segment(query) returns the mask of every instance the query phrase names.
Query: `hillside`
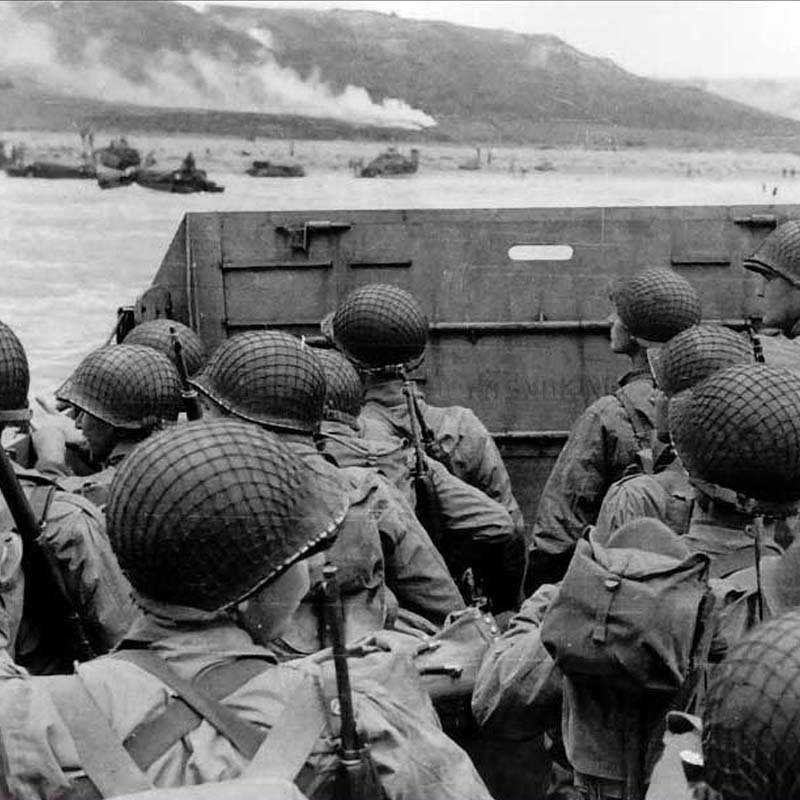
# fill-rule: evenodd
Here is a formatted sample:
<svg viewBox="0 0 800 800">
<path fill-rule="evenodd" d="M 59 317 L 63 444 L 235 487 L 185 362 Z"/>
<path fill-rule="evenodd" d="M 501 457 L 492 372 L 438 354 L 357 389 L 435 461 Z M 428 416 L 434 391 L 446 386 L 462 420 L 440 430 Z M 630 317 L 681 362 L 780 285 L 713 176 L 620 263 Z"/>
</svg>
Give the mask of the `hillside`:
<svg viewBox="0 0 800 800">
<path fill-rule="evenodd" d="M 730 79 L 698 79 L 693 83 L 700 88 L 726 98 L 752 106 L 768 112 L 800 121 L 800 79 L 779 78 L 769 79 L 750 79 L 732 78 Z"/>
<path fill-rule="evenodd" d="M 13 2 L 0 4 L 0 128 L 61 128 L 91 122 L 95 127 L 309 138 L 363 137 L 516 142 L 568 141 L 633 146 L 663 141 L 718 146 L 741 144 L 780 146 L 800 136 L 800 122 L 763 112 L 694 87 L 633 76 L 608 60 L 587 56 L 556 37 L 527 35 L 405 19 L 377 12 L 298 10 L 209 6 L 203 14 L 174 2 L 78 2 Z"/>
</svg>

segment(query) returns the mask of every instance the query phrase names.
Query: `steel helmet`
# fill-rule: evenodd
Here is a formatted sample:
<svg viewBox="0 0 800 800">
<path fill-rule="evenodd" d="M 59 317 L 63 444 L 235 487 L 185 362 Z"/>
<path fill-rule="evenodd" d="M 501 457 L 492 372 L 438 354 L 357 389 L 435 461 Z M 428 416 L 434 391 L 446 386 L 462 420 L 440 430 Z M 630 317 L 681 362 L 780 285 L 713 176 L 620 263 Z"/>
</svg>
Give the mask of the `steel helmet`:
<svg viewBox="0 0 800 800">
<path fill-rule="evenodd" d="M 755 253 L 743 260 L 743 265 L 746 269 L 765 275 L 776 274 L 783 278 L 796 287 L 800 287 L 800 220 L 791 220 L 778 227 L 764 239 Z"/>
<path fill-rule="evenodd" d="M 670 402 L 669 422 L 675 447 L 691 477 L 734 492 L 763 503 L 792 504 L 800 500 L 800 377 L 786 370 L 759 364 L 730 367 L 714 374 L 693 388 L 685 402 Z"/>
<path fill-rule="evenodd" d="M 187 373 L 190 377 L 201 369 L 205 362 L 205 351 L 203 343 L 199 336 L 189 327 L 174 320 L 160 318 L 143 322 L 132 329 L 124 339 L 124 344 L 134 344 L 152 347 L 167 356 L 175 363 L 175 353 L 170 329 L 174 329 L 182 348 L 182 352 Z"/>
<path fill-rule="evenodd" d="M 359 373 L 347 358 L 338 351 L 327 349 L 321 349 L 314 351 L 324 370 L 326 382 L 324 413 L 325 419 L 337 419 L 341 414 L 346 422 L 350 422 L 359 415 L 363 403 L 364 389 Z"/>
<path fill-rule="evenodd" d="M 235 419 L 200 420 L 157 433 L 138 445 L 122 463 L 112 481 L 106 513 L 108 535 L 121 567 L 136 590 L 149 599 L 212 611 L 236 604 L 284 572 L 289 566 L 331 543 L 340 522 L 316 495 L 313 475 L 299 456 L 269 432 Z"/>
<path fill-rule="evenodd" d="M 700 324 L 691 327 L 679 333 L 668 341 L 663 347 L 649 350 L 648 355 L 658 387 L 668 396 L 672 396 L 697 384 L 719 370 L 739 364 L 755 364 L 752 344 L 745 336 L 720 325 Z"/>
<path fill-rule="evenodd" d="M 325 376 L 321 365 L 313 349 L 294 336 L 280 331 L 252 331 L 236 335 L 221 343 L 202 372 L 191 380 L 192 385 L 227 411 L 249 421 L 285 430 L 309 433 L 317 429 L 321 421 L 325 394 Z"/>
<path fill-rule="evenodd" d="M 27 359 L 25 351 L 21 343 L 10 327 L 0 321 L 0 423 L 20 421 L 29 419 L 31 415 L 28 405 L 28 395 L 30 379 Z"/>
<path fill-rule="evenodd" d="M 702 744 L 706 783 L 719 792 L 725 800 L 800 800 L 800 633 L 800 610 L 794 610 L 758 625 L 731 648 L 723 662 L 714 668 L 712 683 L 705 698 Z"/>
<path fill-rule="evenodd" d="M 422 356 L 427 341 L 428 321 L 420 305 L 414 296 L 405 290 L 390 284 L 370 284 L 358 288 L 349 294 L 334 312 L 331 327 L 335 343 L 346 355 L 358 365 L 367 368 L 376 368 L 401 365 L 415 360 Z"/>
<path fill-rule="evenodd" d="M 660 343 L 666 342 L 681 331 L 700 322 L 701 313 L 698 295 L 690 283 L 671 269 L 651 267 L 631 277 L 618 281 L 612 292 L 612 299 L 621 320 L 631 335 L 649 341 Z"/>
<path fill-rule="evenodd" d="M 56 393 L 57 399 L 67 402 L 115 427 L 126 429 L 140 429 L 153 427 L 165 420 L 176 420 L 182 407 L 180 380 L 175 366 L 163 353 L 143 345 L 120 344 L 101 348 L 88 355 Z"/>
</svg>

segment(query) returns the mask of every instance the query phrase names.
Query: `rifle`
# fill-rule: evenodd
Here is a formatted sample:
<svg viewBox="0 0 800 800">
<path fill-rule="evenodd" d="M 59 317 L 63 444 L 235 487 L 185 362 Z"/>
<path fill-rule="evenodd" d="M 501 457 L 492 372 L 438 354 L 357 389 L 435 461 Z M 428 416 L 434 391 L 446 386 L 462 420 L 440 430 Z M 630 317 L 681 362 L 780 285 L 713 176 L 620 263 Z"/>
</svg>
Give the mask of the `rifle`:
<svg viewBox="0 0 800 800">
<path fill-rule="evenodd" d="M 412 474 L 416 503 L 416 515 L 436 546 L 441 550 L 443 545 L 442 536 L 440 511 L 437 493 L 425 460 L 426 454 L 420 428 L 420 419 L 416 403 L 413 394 L 413 384 L 403 373 L 403 394 L 405 398 L 410 422 L 411 439 L 415 457 Z"/>
<path fill-rule="evenodd" d="M 762 344 L 757 335 L 757 332 L 760 325 L 761 318 L 756 316 L 751 316 L 745 320 L 745 330 L 750 340 L 755 360 L 758 363 L 765 363 L 765 359 Z"/>
<path fill-rule="evenodd" d="M 373 800 L 384 796 L 377 779 L 367 746 L 362 742 L 356 726 L 345 642 L 345 624 L 337 577 L 338 567 L 328 564 L 323 567 L 323 591 L 326 620 L 330 631 L 340 713 L 339 780 L 339 800 Z"/>
<path fill-rule="evenodd" d="M 412 472 L 416 504 L 415 509 L 417 517 L 430 536 L 434 544 L 441 553 L 459 588 L 467 604 L 485 603 L 483 592 L 476 586 L 474 570 L 470 565 L 471 557 L 467 556 L 444 538 L 441 521 L 441 511 L 438 494 L 425 459 L 426 454 L 443 464 L 451 472 L 448 457 L 438 458 L 431 451 L 438 452 L 439 448 L 435 441 L 432 430 L 426 425 L 415 399 L 413 383 L 403 372 L 403 391 L 409 417 L 412 443 L 415 455 L 415 463 Z"/>
<path fill-rule="evenodd" d="M 196 420 L 202 418 L 202 411 L 199 404 L 197 392 L 190 384 L 183 354 L 183 348 L 176 331 L 174 327 L 170 327 L 170 335 L 174 352 L 176 365 L 180 378 L 182 389 L 181 393 L 185 412 L 189 421 Z"/>
<path fill-rule="evenodd" d="M 36 586 L 36 602 L 47 602 L 47 609 L 51 617 L 54 609 L 63 609 L 65 641 L 71 646 L 74 656 L 80 661 L 90 660 L 96 655 L 88 638 L 86 631 L 66 586 L 60 568 L 46 548 L 39 544 L 38 539 L 42 530 L 42 524 L 36 517 L 25 493 L 21 486 L 5 449 L 0 446 L 0 490 L 15 524 L 16 530 L 23 542 L 23 566 L 26 576 L 26 605 L 29 597 L 28 588 L 34 589 L 33 575 L 46 576 L 46 586 Z"/>
</svg>

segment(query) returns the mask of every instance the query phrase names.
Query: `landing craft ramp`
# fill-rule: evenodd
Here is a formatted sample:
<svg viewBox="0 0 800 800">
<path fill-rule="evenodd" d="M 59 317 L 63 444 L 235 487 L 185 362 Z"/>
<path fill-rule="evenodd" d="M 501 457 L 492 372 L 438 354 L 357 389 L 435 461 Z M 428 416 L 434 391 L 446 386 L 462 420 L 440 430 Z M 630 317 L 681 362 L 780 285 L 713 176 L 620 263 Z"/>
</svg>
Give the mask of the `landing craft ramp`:
<svg viewBox="0 0 800 800">
<path fill-rule="evenodd" d="M 756 277 L 741 268 L 741 262 L 778 223 L 800 216 L 800 206 L 783 206 L 493 209 L 221 213 L 189 213 L 183 219 L 150 288 L 137 303 L 137 317 L 172 316 L 196 329 L 210 350 L 228 336 L 244 330 L 268 327 L 319 338 L 319 320 L 357 285 L 382 281 L 407 288 L 419 298 L 430 319 L 430 344 L 419 374 L 431 403 L 472 406 L 496 437 L 527 520 L 532 521 L 541 488 L 575 418 L 593 399 L 615 389 L 617 377 L 627 368 L 626 360 L 609 352 L 607 317 L 612 309 L 607 290 L 615 278 L 652 266 L 671 266 L 698 288 L 705 318 L 739 326 L 755 309 Z"/>
</svg>

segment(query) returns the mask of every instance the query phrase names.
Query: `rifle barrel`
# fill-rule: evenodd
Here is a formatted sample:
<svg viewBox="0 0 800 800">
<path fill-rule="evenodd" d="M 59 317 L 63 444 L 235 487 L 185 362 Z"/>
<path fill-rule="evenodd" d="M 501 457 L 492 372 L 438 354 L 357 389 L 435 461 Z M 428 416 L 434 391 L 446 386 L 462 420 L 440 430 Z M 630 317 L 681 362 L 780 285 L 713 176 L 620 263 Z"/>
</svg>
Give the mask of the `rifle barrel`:
<svg viewBox="0 0 800 800">
<path fill-rule="evenodd" d="M 202 412 L 199 404 L 197 392 L 190 384 L 183 354 L 183 347 L 174 327 L 170 327 L 170 334 L 175 358 L 175 362 L 178 372 L 182 389 L 181 393 L 184 407 L 188 420 L 192 421 L 202 418 Z"/>
<path fill-rule="evenodd" d="M 359 758 L 361 746 L 356 728 L 345 643 L 344 620 L 340 594 L 337 579 L 337 567 L 327 564 L 323 569 L 325 603 L 332 640 L 332 648 L 341 718 L 341 736 L 342 758 L 351 760 Z"/>
<path fill-rule="evenodd" d="M 35 542 L 39 535 L 39 522 L 35 517 L 14 470 L 9 457 L 4 448 L 0 447 L 0 487 L 7 506 L 11 514 L 18 532 L 26 544 Z"/>
</svg>

